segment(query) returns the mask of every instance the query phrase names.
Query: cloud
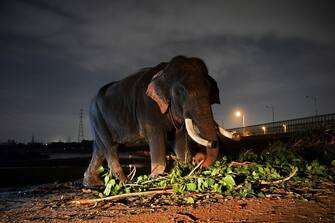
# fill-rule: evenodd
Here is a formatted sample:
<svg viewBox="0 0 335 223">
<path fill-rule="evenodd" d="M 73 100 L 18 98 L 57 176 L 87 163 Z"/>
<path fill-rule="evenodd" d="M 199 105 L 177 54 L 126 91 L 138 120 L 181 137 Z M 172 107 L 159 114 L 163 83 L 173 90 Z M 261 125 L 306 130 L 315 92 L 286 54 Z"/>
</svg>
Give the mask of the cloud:
<svg viewBox="0 0 335 223">
<path fill-rule="evenodd" d="M 0 64 L 1 68 L 0 109 L 1 119 L 4 127 L 0 128 L 1 141 L 14 136 L 16 131 L 19 139 L 30 139 L 29 129 L 34 132 L 36 122 L 40 123 L 39 131 L 47 140 L 56 135 L 76 136 L 77 112 L 82 107 L 87 108 L 90 100 L 100 86 L 110 81 L 121 79 L 143 67 L 157 64 L 179 54 L 202 57 L 220 86 L 223 105 L 214 106 L 216 118 L 224 121 L 227 126 L 232 127 L 240 124 L 231 117 L 231 113 L 237 106 L 248 112 L 247 123 L 252 124 L 269 120 L 268 110 L 263 107 L 268 104 L 274 104 L 278 118 L 289 118 L 310 114 L 310 104 L 303 96 L 310 94 L 319 96 L 320 110 L 324 112 L 332 112 L 335 108 L 331 98 L 334 79 L 334 17 L 330 6 L 331 2 L 324 1 L 318 4 L 301 1 L 283 1 L 279 2 L 255 1 L 251 4 L 242 4 L 238 1 L 213 1 L 209 3 L 202 1 L 143 1 L 139 2 L 127 1 L 57 1 L 53 2 L 37 1 L 10 1 L 2 5 L 0 16 Z M 29 119 L 24 131 L 15 127 L 23 124 L 25 119 Z M 13 132 L 11 136 L 5 132 Z"/>
</svg>

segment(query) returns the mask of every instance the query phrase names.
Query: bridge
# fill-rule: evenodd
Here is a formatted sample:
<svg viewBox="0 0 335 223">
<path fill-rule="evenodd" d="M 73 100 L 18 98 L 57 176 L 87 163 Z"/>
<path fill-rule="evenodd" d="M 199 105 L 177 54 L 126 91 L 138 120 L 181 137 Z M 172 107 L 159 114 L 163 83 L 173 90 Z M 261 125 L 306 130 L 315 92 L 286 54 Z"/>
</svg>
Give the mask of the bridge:
<svg viewBox="0 0 335 223">
<path fill-rule="evenodd" d="M 245 136 L 258 135 L 282 134 L 299 132 L 314 129 L 331 128 L 335 127 L 335 113 L 330 113 L 332 114 L 327 114 L 315 116 L 301 118 L 274 122 L 260 124 L 243 127 L 228 129 L 230 131 L 234 131 L 240 133 Z"/>
</svg>

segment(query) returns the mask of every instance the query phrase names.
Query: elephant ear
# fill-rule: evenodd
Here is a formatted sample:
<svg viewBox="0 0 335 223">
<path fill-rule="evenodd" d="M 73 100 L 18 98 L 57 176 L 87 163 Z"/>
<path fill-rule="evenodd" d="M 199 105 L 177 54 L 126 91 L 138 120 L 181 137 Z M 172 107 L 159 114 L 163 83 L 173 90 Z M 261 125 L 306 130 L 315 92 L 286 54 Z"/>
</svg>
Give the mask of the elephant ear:
<svg viewBox="0 0 335 223">
<path fill-rule="evenodd" d="M 211 86 L 210 89 L 210 103 L 213 104 L 220 104 L 219 87 L 218 89 L 217 82 L 209 75 L 208 75 Z"/>
<path fill-rule="evenodd" d="M 164 81 L 164 75 L 163 71 L 161 71 L 156 74 L 153 77 L 147 88 L 146 93 L 149 97 L 155 101 L 158 105 L 162 114 L 166 113 L 167 110 L 169 106 L 168 89 L 167 91 L 166 81 Z"/>
</svg>

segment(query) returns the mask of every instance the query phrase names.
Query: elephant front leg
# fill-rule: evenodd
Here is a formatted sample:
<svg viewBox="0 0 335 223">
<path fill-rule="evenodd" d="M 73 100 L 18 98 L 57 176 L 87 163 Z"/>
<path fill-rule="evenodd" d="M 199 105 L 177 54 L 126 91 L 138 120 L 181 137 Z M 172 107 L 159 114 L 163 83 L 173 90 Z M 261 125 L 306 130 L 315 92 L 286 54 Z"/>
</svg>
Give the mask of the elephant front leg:
<svg viewBox="0 0 335 223">
<path fill-rule="evenodd" d="M 190 152 L 187 140 L 187 133 L 184 128 L 181 129 L 176 131 L 175 138 L 174 146 L 174 150 L 177 156 L 177 158 L 183 162 L 187 163 L 191 162 L 191 152 Z"/>
<path fill-rule="evenodd" d="M 158 132 L 155 132 L 157 133 L 151 135 L 148 140 L 149 142 L 150 153 L 151 159 L 151 176 L 157 176 L 163 174 L 166 166 L 166 157 L 165 159 L 166 153 L 166 137 L 164 133 L 158 134 Z"/>
</svg>

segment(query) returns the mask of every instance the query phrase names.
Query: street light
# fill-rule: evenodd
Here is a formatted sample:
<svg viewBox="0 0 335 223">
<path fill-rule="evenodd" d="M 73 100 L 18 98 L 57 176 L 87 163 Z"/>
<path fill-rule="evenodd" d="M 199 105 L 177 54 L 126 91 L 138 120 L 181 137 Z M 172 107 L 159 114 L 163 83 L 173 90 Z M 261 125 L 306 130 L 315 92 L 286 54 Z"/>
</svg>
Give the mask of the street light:
<svg viewBox="0 0 335 223">
<path fill-rule="evenodd" d="M 237 117 L 241 117 L 242 115 L 242 120 L 243 134 L 244 136 L 245 130 L 245 115 L 239 111 L 236 111 L 235 116 Z"/>
<path fill-rule="evenodd" d="M 235 115 L 237 116 L 235 117 L 240 117 L 241 116 L 241 112 L 240 111 L 236 111 Z"/>
<path fill-rule="evenodd" d="M 317 102 L 317 97 L 315 96 L 305 96 L 306 99 L 310 99 L 314 100 L 314 105 L 315 113 L 316 117 L 318 115 Z"/>
<path fill-rule="evenodd" d="M 266 127 L 264 126 L 262 126 L 263 133 L 266 134 Z"/>
<path fill-rule="evenodd" d="M 270 105 L 266 105 L 265 107 L 271 109 L 272 113 L 272 122 L 274 122 L 275 118 L 274 110 L 274 106 L 272 105 L 268 106 Z"/>
<path fill-rule="evenodd" d="M 288 132 L 287 131 L 287 126 L 288 125 L 284 124 L 282 125 L 284 129 L 284 133 Z"/>
</svg>

